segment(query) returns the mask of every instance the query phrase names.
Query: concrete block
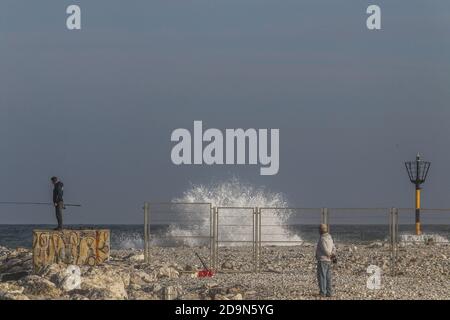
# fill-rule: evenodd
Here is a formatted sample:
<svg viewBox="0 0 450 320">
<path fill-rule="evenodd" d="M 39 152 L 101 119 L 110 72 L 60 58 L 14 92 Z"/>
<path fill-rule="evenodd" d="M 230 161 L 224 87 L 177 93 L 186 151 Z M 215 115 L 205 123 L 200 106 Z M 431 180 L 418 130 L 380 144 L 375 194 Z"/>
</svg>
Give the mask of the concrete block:
<svg viewBox="0 0 450 320">
<path fill-rule="evenodd" d="M 77 265 L 87 265 L 94 266 L 100 264 L 109 259 L 110 249 L 110 230 L 105 229 L 77 230 L 64 229 L 62 230 L 33 230 L 33 262 L 34 270 L 37 271 L 43 267 L 55 263 L 61 263 Z"/>
</svg>

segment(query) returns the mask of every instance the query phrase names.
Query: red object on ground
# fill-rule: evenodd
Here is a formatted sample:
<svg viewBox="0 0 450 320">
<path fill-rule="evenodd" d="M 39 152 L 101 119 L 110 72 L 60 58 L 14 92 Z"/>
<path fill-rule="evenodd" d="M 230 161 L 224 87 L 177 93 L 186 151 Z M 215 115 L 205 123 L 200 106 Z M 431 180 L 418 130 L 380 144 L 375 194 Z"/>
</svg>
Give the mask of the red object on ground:
<svg viewBox="0 0 450 320">
<path fill-rule="evenodd" d="M 201 270 L 199 271 L 198 272 L 198 277 L 212 277 L 214 275 L 213 271 L 209 270 Z"/>
</svg>

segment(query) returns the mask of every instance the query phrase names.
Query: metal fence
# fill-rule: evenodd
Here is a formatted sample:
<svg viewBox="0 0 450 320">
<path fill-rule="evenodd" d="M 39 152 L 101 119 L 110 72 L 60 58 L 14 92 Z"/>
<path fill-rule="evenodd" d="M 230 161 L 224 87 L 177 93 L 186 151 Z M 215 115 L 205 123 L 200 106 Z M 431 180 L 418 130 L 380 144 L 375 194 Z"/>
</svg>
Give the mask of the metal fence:
<svg viewBox="0 0 450 320">
<path fill-rule="evenodd" d="M 257 212 L 257 224 L 258 235 L 256 249 L 256 254 L 255 269 L 258 271 L 268 271 L 277 269 L 273 264 L 274 260 L 278 266 L 281 264 L 284 270 L 290 269 L 296 264 L 292 263 L 298 258 L 297 250 L 289 250 L 287 247 L 282 250 L 276 250 L 276 248 L 281 246 L 285 247 L 298 246 L 317 241 L 317 228 L 320 223 L 327 223 L 327 213 L 325 208 L 296 208 L 262 207 Z"/>
<path fill-rule="evenodd" d="M 149 261 L 151 246 L 162 246 L 166 247 L 187 246 L 194 246 L 209 249 L 204 254 L 208 255 L 212 262 L 213 252 L 213 244 L 212 239 L 214 239 L 213 232 L 213 211 L 210 203 L 172 203 L 168 202 L 150 203 L 146 202 L 143 207 L 144 211 L 144 250 L 145 262 Z"/>
<path fill-rule="evenodd" d="M 216 213 L 217 217 L 215 239 L 212 240 L 215 244 L 213 267 L 218 270 L 229 272 L 234 272 L 238 271 L 245 272 L 253 271 L 256 261 L 257 228 L 256 217 L 256 209 L 252 207 L 216 207 Z M 235 258 L 239 255 L 239 259 Z"/>
<path fill-rule="evenodd" d="M 414 232 L 414 209 L 380 208 L 291 208 L 269 207 L 214 207 L 209 203 L 144 203 L 145 260 L 149 261 L 151 246 L 191 246 L 207 248 L 203 255 L 209 255 L 209 264 L 211 268 L 225 272 L 250 272 L 272 270 L 271 261 L 278 261 L 282 260 L 286 269 L 291 268 L 291 259 L 299 259 L 295 249 L 286 248 L 280 253 L 280 246 L 291 247 L 304 245 L 309 247 L 315 244 L 319 236 L 317 228 L 321 222 L 328 225 L 337 246 L 341 246 L 359 244 L 363 245 L 372 244 L 382 249 L 383 254 L 389 255 L 394 266 L 397 258 L 399 242 L 403 245 L 410 241 L 425 241 L 445 242 L 450 230 L 450 209 L 422 209 L 423 230 L 434 235 L 433 240 L 422 239 L 415 236 L 407 237 Z M 443 225 L 448 227 L 446 235 L 439 236 L 436 226 L 440 226 L 441 230 Z"/>
<path fill-rule="evenodd" d="M 407 208 L 398 208 L 398 221 L 397 226 L 398 230 L 397 235 L 396 242 L 406 245 L 421 243 L 429 244 L 436 243 L 448 243 L 447 235 L 450 233 L 450 209 L 441 208 L 437 209 L 424 208 L 420 209 L 420 214 L 422 234 L 421 236 L 415 236 L 410 234 L 410 230 L 414 228 L 415 220 L 415 209 Z"/>
<path fill-rule="evenodd" d="M 333 235 L 333 238 L 336 243 L 347 244 L 356 243 L 365 244 L 375 242 L 384 242 L 389 241 L 390 233 L 392 230 L 390 228 L 390 216 L 392 213 L 392 208 L 328 208 L 328 224 Z"/>
</svg>

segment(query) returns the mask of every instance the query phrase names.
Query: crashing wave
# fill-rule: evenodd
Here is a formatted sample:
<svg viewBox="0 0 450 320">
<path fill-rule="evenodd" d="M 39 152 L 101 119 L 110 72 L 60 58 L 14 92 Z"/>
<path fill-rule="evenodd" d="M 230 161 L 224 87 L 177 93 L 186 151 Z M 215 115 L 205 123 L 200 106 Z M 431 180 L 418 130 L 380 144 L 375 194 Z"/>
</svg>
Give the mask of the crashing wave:
<svg viewBox="0 0 450 320">
<path fill-rule="evenodd" d="M 213 207 L 229 207 L 219 209 L 219 224 L 218 237 L 220 245 L 252 245 L 253 231 L 253 207 L 267 207 L 284 208 L 289 206 L 283 194 L 269 191 L 263 187 L 256 187 L 248 183 L 244 183 L 237 178 L 232 178 L 228 180 L 216 183 L 193 185 L 180 197 L 173 199 L 171 203 L 211 203 Z M 196 230 L 205 230 L 205 235 L 210 228 L 210 212 L 194 211 L 187 214 L 178 214 L 176 218 L 177 222 L 172 224 L 167 232 L 167 238 L 176 239 L 177 243 L 181 242 L 185 245 L 193 245 L 206 244 L 206 240 L 195 239 Z M 270 226 L 264 226 L 264 232 L 271 235 L 276 235 L 276 244 L 281 245 L 294 241 L 301 242 L 301 238 L 285 228 L 285 224 L 289 217 L 289 211 L 272 210 L 265 213 L 265 219 L 270 222 Z"/>
</svg>

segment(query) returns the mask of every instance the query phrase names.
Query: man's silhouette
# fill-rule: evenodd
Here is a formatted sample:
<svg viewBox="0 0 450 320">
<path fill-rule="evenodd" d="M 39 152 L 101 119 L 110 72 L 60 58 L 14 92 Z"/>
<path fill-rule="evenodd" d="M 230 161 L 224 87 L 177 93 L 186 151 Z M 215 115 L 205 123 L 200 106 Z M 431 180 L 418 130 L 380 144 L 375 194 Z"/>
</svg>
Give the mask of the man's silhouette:
<svg viewBox="0 0 450 320">
<path fill-rule="evenodd" d="M 58 225 L 55 229 L 56 230 L 62 230 L 63 226 L 63 213 L 64 207 L 63 194 L 64 184 L 60 181 L 59 181 L 58 177 L 53 176 L 51 179 L 52 184 L 54 185 L 53 194 L 53 203 L 55 207 L 55 209 L 56 217 Z"/>
</svg>

